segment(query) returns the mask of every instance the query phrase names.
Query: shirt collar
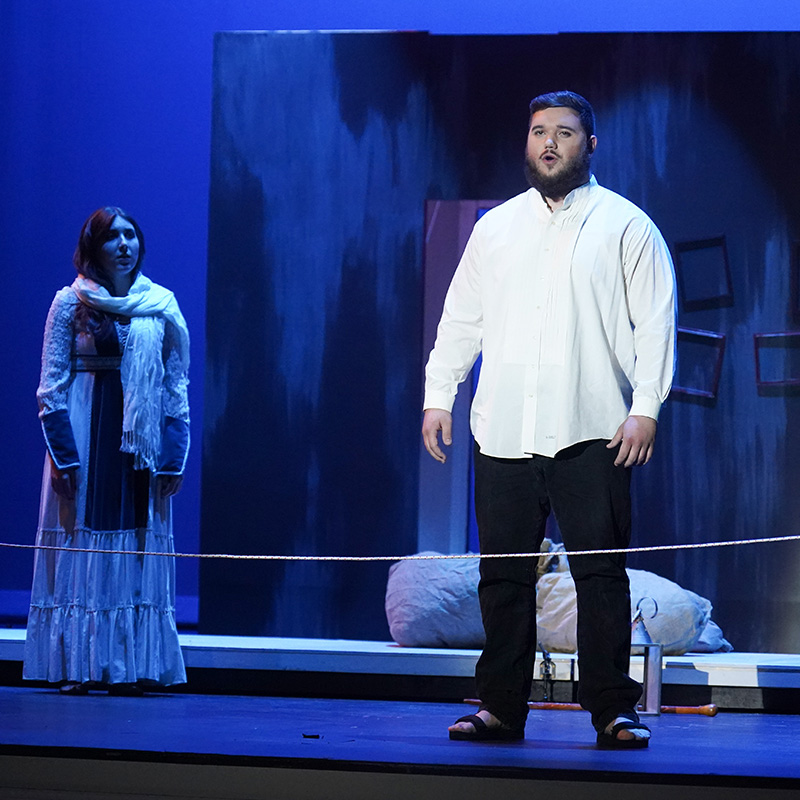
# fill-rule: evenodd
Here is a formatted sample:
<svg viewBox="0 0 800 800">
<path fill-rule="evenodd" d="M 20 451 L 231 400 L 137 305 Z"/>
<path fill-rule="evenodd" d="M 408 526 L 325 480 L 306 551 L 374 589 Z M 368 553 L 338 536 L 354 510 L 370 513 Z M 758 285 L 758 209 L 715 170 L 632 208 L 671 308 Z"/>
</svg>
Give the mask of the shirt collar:
<svg viewBox="0 0 800 800">
<path fill-rule="evenodd" d="M 575 202 L 585 195 L 594 187 L 598 185 L 597 181 L 593 174 L 590 177 L 588 181 L 572 190 L 565 198 L 561 210 L 566 210 Z"/>
<path fill-rule="evenodd" d="M 546 220 L 553 219 L 555 214 L 557 219 L 565 220 L 571 216 L 567 213 L 581 208 L 591 191 L 599 185 L 594 175 L 590 175 L 589 181 L 570 191 L 565 198 L 562 206 L 554 212 L 551 212 L 543 196 L 536 189 L 530 188 L 528 192 L 534 212 L 539 219 Z"/>
</svg>

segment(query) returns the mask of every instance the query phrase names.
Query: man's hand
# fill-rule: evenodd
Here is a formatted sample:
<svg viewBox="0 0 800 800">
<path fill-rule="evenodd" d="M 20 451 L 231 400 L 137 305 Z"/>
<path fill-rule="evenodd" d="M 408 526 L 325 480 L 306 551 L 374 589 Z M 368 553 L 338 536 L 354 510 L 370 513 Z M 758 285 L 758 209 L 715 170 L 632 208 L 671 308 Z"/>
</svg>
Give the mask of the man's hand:
<svg viewBox="0 0 800 800">
<path fill-rule="evenodd" d="M 441 429 L 442 443 L 446 446 L 450 446 L 452 442 L 452 416 L 450 412 L 440 409 L 425 409 L 422 431 L 424 445 L 431 456 L 441 463 L 445 463 L 446 455 L 439 447 L 438 434 Z"/>
<path fill-rule="evenodd" d="M 620 426 L 607 446 L 609 450 L 620 444 L 619 452 L 614 462 L 615 466 L 621 466 L 630 467 L 634 465 L 644 465 L 649 461 L 653 453 L 657 424 L 655 420 L 646 416 L 630 415 Z"/>
</svg>

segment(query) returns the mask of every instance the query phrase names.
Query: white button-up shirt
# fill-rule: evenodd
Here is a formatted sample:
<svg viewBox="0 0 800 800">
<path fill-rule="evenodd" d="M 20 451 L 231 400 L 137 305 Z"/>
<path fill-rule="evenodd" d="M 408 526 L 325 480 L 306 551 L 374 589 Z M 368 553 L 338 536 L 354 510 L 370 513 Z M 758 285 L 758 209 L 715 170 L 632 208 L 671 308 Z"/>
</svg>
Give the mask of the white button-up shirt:
<svg viewBox="0 0 800 800">
<path fill-rule="evenodd" d="M 656 418 L 672 384 L 675 348 L 675 282 L 671 256 L 660 232 L 644 212 L 625 199 L 592 180 L 570 192 L 561 208 L 551 212 L 538 192 L 532 189 L 488 211 L 475 225 L 447 294 L 436 341 L 427 366 L 424 408 L 451 410 L 458 387 L 482 352 L 481 372 L 471 411 L 471 430 L 484 455 L 517 459 L 534 454 L 550 456 L 575 443 L 595 439 L 610 439 L 629 413 Z"/>
</svg>

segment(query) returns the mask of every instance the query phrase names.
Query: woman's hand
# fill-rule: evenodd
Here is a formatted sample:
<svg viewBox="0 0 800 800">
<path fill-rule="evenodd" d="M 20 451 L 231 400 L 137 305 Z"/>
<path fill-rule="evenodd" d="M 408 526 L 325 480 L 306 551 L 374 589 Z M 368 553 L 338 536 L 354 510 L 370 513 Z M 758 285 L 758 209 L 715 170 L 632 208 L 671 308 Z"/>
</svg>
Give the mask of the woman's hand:
<svg viewBox="0 0 800 800">
<path fill-rule="evenodd" d="M 66 470 L 59 470 L 52 464 L 51 471 L 51 486 L 54 492 L 60 497 L 67 500 L 74 500 L 76 493 L 76 487 L 77 483 L 76 476 L 77 469 L 73 468 Z"/>
<path fill-rule="evenodd" d="M 159 497 L 164 498 L 175 495 L 181 488 L 183 480 L 183 475 L 159 474 L 157 477 L 157 493 Z"/>
</svg>

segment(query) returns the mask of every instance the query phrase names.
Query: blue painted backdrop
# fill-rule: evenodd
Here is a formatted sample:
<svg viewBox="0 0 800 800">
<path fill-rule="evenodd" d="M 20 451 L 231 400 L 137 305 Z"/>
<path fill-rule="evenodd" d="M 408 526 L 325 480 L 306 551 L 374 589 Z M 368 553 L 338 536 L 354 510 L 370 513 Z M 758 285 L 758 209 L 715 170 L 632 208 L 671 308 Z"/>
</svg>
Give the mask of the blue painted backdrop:
<svg viewBox="0 0 800 800">
<path fill-rule="evenodd" d="M 218 34 L 215 55 L 207 324 L 207 355 L 202 542 L 205 551 L 294 554 L 389 555 L 417 550 L 417 460 L 421 359 L 421 299 L 422 209 L 426 196 L 442 192 L 447 149 L 432 117 L 426 84 L 428 37 L 424 34 Z M 201 631 L 353 638 L 386 638 L 382 600 L 387 564 L 237 564 L 207 562 L 201 573 Z"/>
<path fill-rule="evenodd" d="M 698 311 L 681 306 L 680 325 L 720 332 L 728 340 L 717 400 L 674 399 L 662 415 L 656 461 L 636 475 L 637 539 L 643 544 L 698 542 L 797 533 L 794 485 L 800 469 L 794 445 L 799 398 L 790 392 L 759 393 L 755 381 L 752 334 L 796 327 L 789 298 L 792 244 L 800 238 L 796 146 L 800 133 L 800 37 L 795 34 L 566 35 L 558 37 L 442 37 L 413 34 L 228 34 L 218 38 L 212 161 L 203 544 L 205 550 L 379 554 L 408 552 L 415 542 L 420 379 L 419 324 L 423 199 L 507 197 L 525 188 L 520 166 L 530 94 L 565 84 L 593 99 L 599 117 L 598 180 L 640 204 L 655 218 L 670 244 L 725 235 L 735 296 L 729 307 Z M 385 567 L 235 567 L 211 562 L 203 572 L 201 627 L 257 634 L 385 637 L 382 607 Z M 710 598 L 725 632 L 738 648 L 792 650 L 800 646 L 796 619 L 800 549 L 796 544 L 635 557 L 632 565 L 657 571 Z M 535 81 L 526 73 L 529 62 L 538 64 Z"/>
</svg>

